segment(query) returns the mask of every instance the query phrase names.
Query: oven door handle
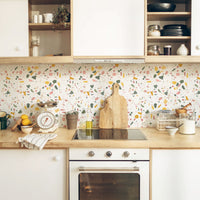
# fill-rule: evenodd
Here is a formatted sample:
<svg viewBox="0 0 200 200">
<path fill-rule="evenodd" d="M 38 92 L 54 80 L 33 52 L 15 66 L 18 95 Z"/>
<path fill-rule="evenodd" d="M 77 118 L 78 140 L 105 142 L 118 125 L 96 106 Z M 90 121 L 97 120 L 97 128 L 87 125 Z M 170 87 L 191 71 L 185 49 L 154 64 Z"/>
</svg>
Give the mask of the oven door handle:
<svg viewBox="0 0 200 200">
<path fill-rule="evenodd" d="M 139 171 L 139 167 L 125 168 L 126 167 L 120 168 L 91 168 L 79 167 L 78 170 L 81 171 L 93 171 L 91 172 L 95 171 L 102 172 L 107 172 L 105 171 L 110 172 L 121 171 L 125 172 L 138 171 Z"/>
</svg>

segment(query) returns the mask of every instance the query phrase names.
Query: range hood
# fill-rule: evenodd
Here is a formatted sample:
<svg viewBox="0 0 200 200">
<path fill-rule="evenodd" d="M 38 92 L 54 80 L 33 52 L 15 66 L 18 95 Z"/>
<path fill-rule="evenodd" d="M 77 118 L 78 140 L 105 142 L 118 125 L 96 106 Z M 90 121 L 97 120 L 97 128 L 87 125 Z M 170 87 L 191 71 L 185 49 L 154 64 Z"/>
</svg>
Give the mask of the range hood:
<svg viewBox="0 0 200 200">
<path fill-rule="evenodd" d="M 113 63 L 117 64 L 124 63 L 145 63 L 145 61 L 144 57 L 140 58 L 105 58 L 107 59 L 101 58 L 74 58 L 73 61 L 75 63 L 82 63 L 86 64 L 97 63 L 102 63 L 106 64 Z"/>
</svg>

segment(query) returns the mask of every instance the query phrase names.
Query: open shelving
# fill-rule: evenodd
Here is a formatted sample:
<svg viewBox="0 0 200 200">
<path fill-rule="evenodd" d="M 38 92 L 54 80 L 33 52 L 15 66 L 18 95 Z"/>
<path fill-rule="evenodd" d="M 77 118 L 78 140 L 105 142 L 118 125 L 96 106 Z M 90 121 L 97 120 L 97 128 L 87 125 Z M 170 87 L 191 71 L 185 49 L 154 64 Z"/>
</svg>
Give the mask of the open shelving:
<svg viewBox="0 0 200 200">
<path fill-rule="evenodd" d="M 148 4 L 151 3 L 162 2 L 158 0 L 146 0 L 146 4 L 145 8 L 146 14 L 145 18 L 146 20 L 145 41 L 145 55 L 146 59 L 144 59 L 148 62 L 170 62 L 170 58 L 174 63 L 174 60 L 186 60 L 182 58 L 184 57 L 188 57 L 187 58 L 190 56 L 180 56 L 176 55 L 176 52 L 178 48 L 181 44 L 185 44 L 189 50 L 190 53 L 191 45 L 191 36 L 164 36 L 156 37 L 148 36 L 148 26 L 154 24 L 160 25 L 161 29 L 164 25 L 173 24 L 185 24 L 190 30 L 191 26 L 191 0 L 178 0 L 170 1 L 176 4 L 176 8 L 174 12 L 148 12 L 147 9 Z M 160 47 L 161 51 L 161 55 L 157 56 L 148 56 L 147 53 L 147 49 L 149 45 L 157 45 Z M 163 53 L 163 47 L 166 45 L 171 45 L 172 47 L 172 55 L 170 56 L 164 56 Z"/>
</svg>

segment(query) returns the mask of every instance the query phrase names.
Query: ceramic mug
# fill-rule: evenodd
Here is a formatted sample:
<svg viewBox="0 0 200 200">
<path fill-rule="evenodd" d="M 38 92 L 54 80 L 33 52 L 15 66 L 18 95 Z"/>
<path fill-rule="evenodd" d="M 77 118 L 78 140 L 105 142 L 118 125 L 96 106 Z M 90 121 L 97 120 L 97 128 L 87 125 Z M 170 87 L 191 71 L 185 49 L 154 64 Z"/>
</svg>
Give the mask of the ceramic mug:
<svg viewBox="0 0 200 200">
<path fill-rule="evenodd" d="M 8 129 L 6 128 L 9 126 L 10 122 L 8 119 L 10 116 L 10 115 L 3 111 L 0 111 L 0 125 L 1 123 L 0 130 Z"/>
<path fill-rule="evenodd" d="M 53 18 L 53 14 L 51 13 L 47 13 L 45 14 L 44 15 L 44 21 L 45 23 L 49 23 L 52 22 Z"/>
</svg>

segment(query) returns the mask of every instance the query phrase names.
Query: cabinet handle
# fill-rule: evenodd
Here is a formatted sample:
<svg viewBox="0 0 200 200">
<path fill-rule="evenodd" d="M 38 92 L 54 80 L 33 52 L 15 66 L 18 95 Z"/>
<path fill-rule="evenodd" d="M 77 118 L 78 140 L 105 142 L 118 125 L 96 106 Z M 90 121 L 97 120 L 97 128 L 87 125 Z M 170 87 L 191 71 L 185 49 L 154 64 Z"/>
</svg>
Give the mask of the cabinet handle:
<svg viewBox="0 0 200 200">
<path fill-rule="evenodd" d="M 127 168 L 89 168 L 81 167 L 77 170 L 82 171 L 101 171 L 99 172 L 103 171 L 106 172 L 107 171 L 111 172 L 114 171 L 112 172 L 117 171 L 121 171 L 125 172 L 128 171 L 126 172 L 135 171 L 139 171 L 139 167 Z"/>
<path fill-rule="evenodd" d="M 54 156 L 53 159 L 55 161 L 60 161 L 61 159 L 61 157 L 59 156 Z"/>
</svg>

